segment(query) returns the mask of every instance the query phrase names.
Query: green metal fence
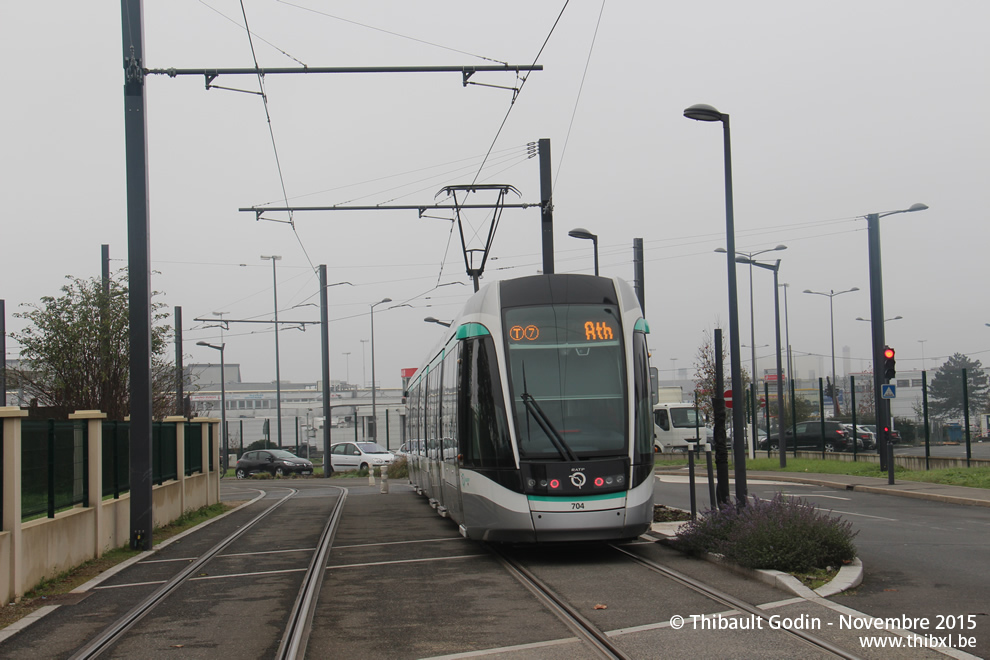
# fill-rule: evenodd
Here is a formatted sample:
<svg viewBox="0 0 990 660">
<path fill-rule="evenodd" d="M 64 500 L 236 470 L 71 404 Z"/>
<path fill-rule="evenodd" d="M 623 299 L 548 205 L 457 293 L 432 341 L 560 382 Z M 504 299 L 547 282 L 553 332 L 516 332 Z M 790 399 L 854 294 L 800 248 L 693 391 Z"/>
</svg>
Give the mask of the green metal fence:
<svg viewBox="0 0 990 660">
<path fill-rule="evenodd" d="M 102 421 L 102 445 L 101 466 L 103 487 L 102 496 L 112 495 L 116 500 L 121 493 L 129 491 L 130 463 L 130 442 L 129 423 L 118 421 Z"/>
<path fill-rule="evenodd" d="M 178 479 L 177 462 L 177 447 L 176 443 L 177 425 L 173 422 L 154 422 L 153 427 L 153 435 L 152 439 L 153 445 L 153 480 L 160 486 L 164 481 Z"/>
<path fill-rule="evenodd" d="M 190 476 L 195 473 L 203 471 L 202 458 L 202 436 L 201 423 L 188 423 L 185 428 L 185 436 L 184 440 L 185 454 L 185 464 L 184 468 L 186 476 Z"/>
<path fill-rule="evenodd" d="M 56 511 L 85 503 L 88 490 L 88 440 L 87 425 L 84 421 L 24 420 L 22 424 L 22 520 L 44 514 L 53 519 Z"/>
</svg>

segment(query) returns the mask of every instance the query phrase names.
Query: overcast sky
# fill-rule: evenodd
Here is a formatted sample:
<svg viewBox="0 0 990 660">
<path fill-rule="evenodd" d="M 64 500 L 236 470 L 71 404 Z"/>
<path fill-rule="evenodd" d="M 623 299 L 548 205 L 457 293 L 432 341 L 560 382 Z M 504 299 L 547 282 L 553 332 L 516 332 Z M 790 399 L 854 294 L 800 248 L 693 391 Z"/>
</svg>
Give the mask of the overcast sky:
<svg viewBox="0 0 990 660">
<path fill-rule="evenodd" d="M 260 67 L 319 66 L 542 64 L 532 75 L 476 74 L 471 80 L 520 90 L 462 85 L 460 73 L 266 76 L 267 110 L 260 95 L 205 88 L 203 77 L 147 77 L 151 252 L 162 303 L 183 308 L 186 361 L 217 361 L 216 353 L 195 341 L 220 341 L 219 331 L 195 320 L 222 311 L 229 319 L 272 319 L 272 265 L 259 257 L 277 253 L 280 319 L 317 320 L 319 296 L 312 265 L 327 264 L 330 282 L 351 281 L 330 289 L 331 377 L 370 382 L 369 305 L 389 296 L 375 311 L 376 377 L 386 387 L 398 386 L 400 368 L 417 366 L 443 333 L 424 316 L 452 319 L 472 291 L 449 212 L 422 219 L 413 211 L 296 212 L 290 224 L 257 220 L 237 208 L 265 205 L 430 204 L 442 187 L 473 182 L 511 184 L 526 202 L 539 202 L 539 160 L 527 158 L 527 143 L 551 139 L 556 272 L 592 272 L 592 244 L 566 236 L 578 226 L 599 234 L 602 274 L 633 280 L 632 240 L 643 238 L 653 363 L 663 374 L 692 365 L 704 331 L 728 323 L 725 257 L 712 251 L 726 242 L 721 127 L 683 118 L 684 107 L 706 102 L 731 116 L 737 250 L 758 251 L 783 243 L 781 281 L 787 283 L 791 343 L 796 354 L 830 355 L 828 299 L 800 292 L 861 289 L 835 298 L 836 352 L 849 345 L 855 371 L 865 367 L 870 351 L 870 313 L 865 214 L 927 204 L 931 209 L 882 220 L 884 300 L 888 342 L 898 350 L 898 368 L 934 367 L 955 351 L 987 362 L 990 314 L 984 307 L 987 273 L 990 130 L 982 115 L 990 106 L 990 4 L 982 0 L 673 2 L 358 2 L 243 0 Z M 4 75 L 0 297 L 6 301 L 8 331 L 21 331 L 18 306 L 58 292 L 66 276 L 99 277 L 101 244 L 110 244 L 113 269 L 127 266 L 120 4 L 54 0 L 3 4 L 0 15 Z M 146 68 L 252 67 L 254 62 L 239 1 L 149 0 L 145 4 Z M 534 274 L 542 267 L 538 209 L 504 211 L 483 283 Z M 274 380 L 274 341 L 270 328 L 233 323 L 225 336 L 227 363 L 240 363 L 244 380 Z M 281 332 L 281 378 L 299 383 L 321 377 L 318 327 Z M 774 343 L 772 274 L 755 272 L 756 345 Z M 749 271 L 739 267 L 742 343 L 749 343 Z M 213 84 L 257 92 L 255 76 L 221 76 Z M 485 212 L 472 212 L 466 224 L 485 235 Z M 18 345 L 8 339 L 8 357 L 17 357 Z"/>
</svg>

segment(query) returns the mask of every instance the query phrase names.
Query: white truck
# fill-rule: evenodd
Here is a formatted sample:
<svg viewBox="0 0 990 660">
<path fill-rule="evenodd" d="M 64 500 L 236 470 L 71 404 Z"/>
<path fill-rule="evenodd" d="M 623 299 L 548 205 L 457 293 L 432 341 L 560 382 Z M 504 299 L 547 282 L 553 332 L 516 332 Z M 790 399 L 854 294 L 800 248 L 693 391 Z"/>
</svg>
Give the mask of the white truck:
<svg viewBox="0 0 990 660">
<path fill-rule="evenodd" d="M 706 442 L 713 435 L 712 430 L 702 420 L 697 418 L 694 402 L 684 402 L 682 388 L 678 386 L 657 386 L 656 391 L 656 402 L 653 407 L 654 437 L 654 452 L 665 453 L 687 450 L 690 444 L 697 443 L 700 436 L 702 442 Z"/>
</svg>

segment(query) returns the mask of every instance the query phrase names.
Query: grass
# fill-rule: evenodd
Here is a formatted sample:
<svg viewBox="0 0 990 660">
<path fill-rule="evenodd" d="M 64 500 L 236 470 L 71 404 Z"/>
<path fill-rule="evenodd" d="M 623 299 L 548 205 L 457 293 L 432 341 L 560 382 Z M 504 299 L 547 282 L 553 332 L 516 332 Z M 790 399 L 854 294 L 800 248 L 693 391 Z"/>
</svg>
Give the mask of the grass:
<svg viewBox="0 0 990 660">
<path fill-rule="evenodd" d="M 888 472 L 880 470 L 876 463 L 836 461 L 813 459 L 795 459 L 788 457 L 787 467 L 782 469 L 777 458 L 752 460 L 746 462 L 747 470 L 760 471 L 772 471 L 801 473 L 838 474 L 869 477 L 886 478 Z M 911 481 L 981 488 L 990 488 L 990 468 L 953 468 L 922 471 L 906 469 L 900 466 L 895 466 L 895 480 Z"/>
<path fill-rule="evenodd" d="M 31 590 L 17 603 L 13 603 L 0 607 L 0 629 L 4 628 L 46 605 L 56 605 L 66 602 L 73 602 L 75 598 L 71 591 L 107 570 L 142 552 L 125 546 L 104 552 L 99 558 L 91 560 L 51 578 L 44 579 Z M 234 508 L 234 503 L 219 503 L 193 511 L 187 512 L 168 525 L 156 528 L 153 536 L 154 542 L 158 544 L 178 534 Z"/>
<path fill-rule="evenodd" d="M 852 462 L 833 460 L 787 458 L 787 468 L 781 468 L 777 457 L 747 460 L 746 465 L 747 471 L 770 471 L 792 473 L 836 474 L 887 479 L 887 472 L 880 470 L 878 464 L 870 462 Z M 990 489 L 990 468 L 983 467 L 935 469 L 926 471 L 920 470 L 910 470 L 900 466 L 895 466 L 895 480 L 932 483 Z M 657 467 L 682 467 L 687 465 L 687 458 L 679 459 L 656 460 Z M 696 468 L 704 466 L 703 460 L 700 464 L 696 462 Z"/>
</svg>

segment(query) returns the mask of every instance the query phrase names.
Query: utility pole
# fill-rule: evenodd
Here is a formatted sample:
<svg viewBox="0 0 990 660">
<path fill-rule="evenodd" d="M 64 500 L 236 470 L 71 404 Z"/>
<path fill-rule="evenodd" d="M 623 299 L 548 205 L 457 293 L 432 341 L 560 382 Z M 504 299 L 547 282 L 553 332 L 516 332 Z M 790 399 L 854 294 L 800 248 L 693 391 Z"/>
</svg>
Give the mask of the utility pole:
<svg viewBox="0 0 990 660">
<path fill-rule="evenodd" d="M 638 298 L 643 315 L 645 316 L 645 278 L 644 271 L 643 242 L 643 238 L 633 238 L 634 285 L 634 289 Z"/>
<path fill-rule="evenodd" d="M 143 0 L 122 0 L 122 59 L 124 67 L 126 194 L 128 250 L 130 377 L 130 545 L 131 549 L 148 550 L 153 548 L 152 489 L 152 429 L 151 348 L 151 289 L 149 215 L 146 126 L 147 122 L 143 49 Z"/>
<path fill-rule="evenodd" d="M 331 433 L 330 428 L 330 370 L 328 320 L 327 266 L 322 264 L 319 267 L 321 333 L 322 363 L 321 368 L 323 382 L 322 391 L 322 407 L 324 419 L 323 431 L 324 453 L 324 477 L 331 476 L 330 461 Z"/>
<path fill-rule="evenodd" d="M 544 138 L 538 141 L 540 168 L 541 198 L 541 226 L 543 265 L 543 274 L 554 274 L 553 235 L 553 214 L 550 139 Z"/>
<path fill-rule="evenodd" d="M 176 393 L 175 406 L 175 415 L 180 416 L 184 415 L 184 406 L 183 404 L 184 394 L 183 390 L 184 382 L 182 344 L 182 310 L 181 306 L 174 306 L 174 313 L 175 356 L 175 389 Z"/>
<path fill-rule="evenodd" d="M 2 392 L 3 401 L 0 403 L 0 407 L 5 407 L 7 404 L 6 360 L 6 344 L 5 339 L 6 335 L 5 326 L 5 301 L 0 298 L 0 392 Z"/>
</svg>

